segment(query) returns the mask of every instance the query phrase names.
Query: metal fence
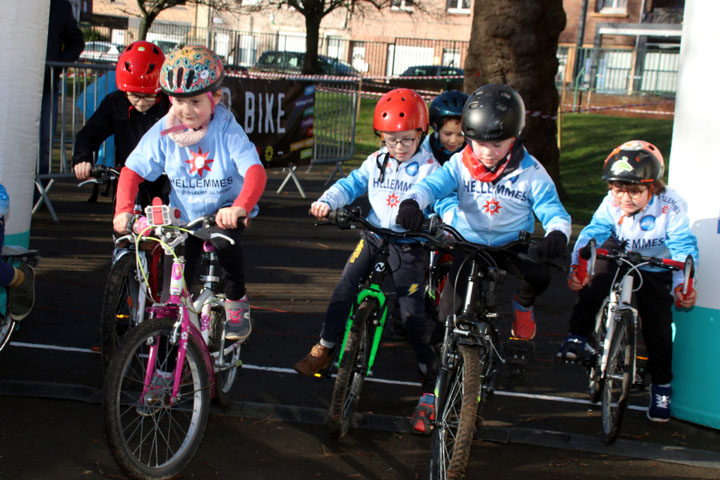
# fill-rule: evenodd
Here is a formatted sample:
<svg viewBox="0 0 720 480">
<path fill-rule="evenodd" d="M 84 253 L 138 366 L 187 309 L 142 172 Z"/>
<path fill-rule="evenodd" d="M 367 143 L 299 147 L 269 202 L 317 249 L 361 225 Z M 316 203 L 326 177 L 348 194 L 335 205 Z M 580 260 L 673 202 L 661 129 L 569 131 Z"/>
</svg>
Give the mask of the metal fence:
<svg viewBox="0 0 720 480">
<path fill-rule="evenodd" d="M 111 63 L 101 64 L 48 62 L 49 78 L 54 79 L 51 90 L 57 101 L 41 119 L 35 183 L 40 196 L 33 207 L 33 214 L 44 203 L 54 220 L 59 219 L 51 202 L 53 184 L 57 179 L 74 177 L 72 162 L 76 135 L 107 94 L 115 90 L 115 65 Z M 301 158 L 301 164 L 335 164 L 335 169 L 325 183 L 328 184 L 337 173 L 343 174 L 342 163 L 353 156 L 357 110 L 359 103 L 359 79 L 343 79 L 323 77 L 298 79 L 315 86 L 315 103 L 313 107 L 313 138 L 312 159 Z M 114 153 L 110 150 L 112 141 L 106 141 L 96 156 L 95 162 L 110 165 L 114 164 Z M 285 167 L 288 174 L 279 191 L 292 179 L 304 198 L 305 194 L 295 172 L 295 166 Z"/>
<path fill-rule="evenodd" d="M 557 85 L 576 89 L 606 93 L 670 95 L 675 94 L 679 59 L 679 49 L 631 49 L 560 46 L 556 52 L 560 65 L 556 80 Z M 363 77 L 390 77 L 402 74 L 408 66 L 441 64 L 463 68 L 470 42 L 433 39 L 397 37 L 394 42 L 382 42 L 347 39 L 324 35 L 319 40 L 319 54 L 351 64 Z M 263 52 L 270 50 L 305 52 L 305 34 L 246 32 L 216 28 L 208 29 L 154 22 L 146 38 L 167 51 L 186 43 L 202 43 L 213 49 L 231 65 L 253 67 Z M 122 30 L 85 25 L 83 29 L 95 38 L 101 38 L 121 44 L 127 44 L 137 39 L 137 29 Z"/>
</svg>

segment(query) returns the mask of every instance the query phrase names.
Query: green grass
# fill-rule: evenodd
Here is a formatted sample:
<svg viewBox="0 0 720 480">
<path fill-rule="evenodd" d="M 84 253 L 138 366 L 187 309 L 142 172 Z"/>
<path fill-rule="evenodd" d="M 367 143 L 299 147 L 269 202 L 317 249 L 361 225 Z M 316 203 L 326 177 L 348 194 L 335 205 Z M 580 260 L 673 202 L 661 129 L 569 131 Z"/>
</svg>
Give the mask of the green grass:
<svg viewBox="0 0 720 480">
<path fill-rule="evenodd" d="M 648 141 L 658 147 L 665 157 L 667 175 L 667 163 L 669 158 L 673 124 L 672 119 L 646 119 L 614 117 L 595 114 L 565 114 L 562 119 L 561 131 L 560 174 L 562 184 L 567 194 L 567 198 L 563 203 L 576 224 L 583 225 L 588 223 L 606 191 L 606 184 L 600 179 L 603 162 L 613 148 L 628 140 L 639 139 Z M 373 113 L 376 99 L 362 99 L 358 121 L 356 127 L 355 147 L 353 159 L 346 163 L 350 170 L 356 167 L 371 153 L 379 148 L 380 140 L 374 133 L 372 127 Z"/>
</svg>

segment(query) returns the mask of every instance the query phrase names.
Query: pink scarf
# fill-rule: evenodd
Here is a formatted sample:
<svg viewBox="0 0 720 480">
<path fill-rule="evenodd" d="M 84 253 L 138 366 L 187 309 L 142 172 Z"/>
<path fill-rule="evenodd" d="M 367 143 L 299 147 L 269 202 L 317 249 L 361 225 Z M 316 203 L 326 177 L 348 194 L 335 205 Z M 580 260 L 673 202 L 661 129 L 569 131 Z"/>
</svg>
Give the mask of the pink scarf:
<svg viewBox="0 0 720 480">
<path fill-rule="evenodd" d="M 197 129 L 191 129 L 184 125 L 174 112 L 174 106 L 171 106 L 166 117 L 166 129 L 161 131 L 161 136 L 167 135 L 177 144 L 182 147 L 186 147 L 198 143 L 207 134 L 209 121 L 207 122 L 201 127 Z"/>
</svg>

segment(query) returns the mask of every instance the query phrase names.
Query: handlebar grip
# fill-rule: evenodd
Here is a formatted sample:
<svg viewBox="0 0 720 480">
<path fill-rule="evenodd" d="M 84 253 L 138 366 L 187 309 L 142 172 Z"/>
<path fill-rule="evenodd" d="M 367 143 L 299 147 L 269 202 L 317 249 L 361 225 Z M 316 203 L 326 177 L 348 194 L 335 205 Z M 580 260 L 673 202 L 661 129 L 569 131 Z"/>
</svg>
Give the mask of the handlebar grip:
<svg viewBox="0 0 720 480">
<path fill-rule="evenodd" d="M 578 260 L 577 269 L 575 270 L 575 274 L 577 278 L 582 283 L 588 274 L 587 267 L 588 260 L 579 256 Z"/>
<path fill-rule="evenodd" d="M 673 260 L 669 258 L 665 258 L 662 260 L 662 264 L 668 266 L 679 269 L 683 269 L 685 264 L 686 263 L 674 260 Z"/>
</svg>

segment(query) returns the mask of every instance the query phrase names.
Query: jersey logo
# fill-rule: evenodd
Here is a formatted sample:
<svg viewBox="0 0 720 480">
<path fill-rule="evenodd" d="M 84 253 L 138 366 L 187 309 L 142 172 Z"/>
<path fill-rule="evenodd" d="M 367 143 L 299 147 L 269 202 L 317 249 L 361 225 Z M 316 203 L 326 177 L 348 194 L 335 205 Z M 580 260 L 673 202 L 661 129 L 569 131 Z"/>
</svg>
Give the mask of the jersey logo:
<svg viewBox="0 0 720 480">
<path fill-rule="evenodd" d="M 388 195 L 387 200 L 387 205 L 390 207 L 395 207 L 399 205 L 399 197 L 395 194 L 393 193 Z"/>
<path fill-rule="evenodd" d="M 408 175 L 413 176 L 417 175 L 419 168 L 419 164 L 415 161 L 411 162 L 413 163 L 408 164 L 406 168 L 406 173 L 407 171 Z"/>
<path fill-rule="evenodd" d="M 631 172 L 633 169 L 629 163 L 627 157 L 623 157 L 614 163 L 611 168 L 612 173 L 616 175 L 620 174 L 624 172 Z"/>
<path fill-rule="evenodd" d="M 484 212 L 488 213 L 492 216 L 497 213 L 498 213 L 501 208 L 502 208 L 497 200 L 493 199 L 491 199 L 486 202 L 484 206 Z"/>
<path fill-rule="evenodd" d="M 190 175 L 191 175 L 197 172 L 200 178 L 204 177 L 203 176 L 204 172 L 211 172 L 210 166 L 214 161 L 214 159 L 208 159 L 209 152 L 203 153 L 200 147 L 198 152 L 189 151 L 193 157 L 189 160 L 186 160 L 185 163 L 189 163 L 191 166 Z"/>
<path fill-rule="evenodd" d="M 648 215 L 641 218 L 639 224 L 640 222 L 640 226 L 641 230 L 646 231 L 650 231 L 654 229 L 656 222 L 656 218 L 652 215 Z"/>
</svg>

